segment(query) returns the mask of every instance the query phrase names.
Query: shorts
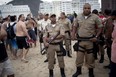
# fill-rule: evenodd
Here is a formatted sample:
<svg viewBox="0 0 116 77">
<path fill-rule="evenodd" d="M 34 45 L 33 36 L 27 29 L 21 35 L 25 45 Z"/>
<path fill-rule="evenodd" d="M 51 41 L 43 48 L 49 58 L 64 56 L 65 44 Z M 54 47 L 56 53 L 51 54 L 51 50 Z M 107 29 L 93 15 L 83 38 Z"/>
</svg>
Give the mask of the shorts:
<svg viewBox="0 0 116 77">
<path fill-rule="evenodd" d="M 28 29 L 28 33 L 32 40 L 34 41 L 38 40 L 35 38 L 37 38 L 34 30 L 30 29 L 29 31 Z"/>
<path fill-rule="evenodd" d="M 11 41 L 11 45 L 13 49 L 18 49 L 18 48 L 17 44 L 16 39 L 12 39 Z"/>
<path fill-rule="evenodd" d="M 27 36 L 16 36 L 16 38 L 17 44 L 19 49 L 24 49 L 22 48 L 28 49 L 29 47 L 29 45 L 26 40 L 27 40 L 26 37 Z"/>
<path fill-rule="evenodd" d="M 14 74 L 12 66 L 10 60 L 8 59 L 9 60 L 4 61 L 6 62 L 0 63 L 0 77 L 4 77 L 6 75 L 13 75 Z"/>
<path fill-rule="evenodd" d="M 35 33 L 37 37 L 37 27 L 33 28 L 35 29 Z"/>
<path fill-rule="evenodd" d="M 11 47 L 11 39 L 6 39 L 5 41 L 6 45 L 10 45 Z"/>
</svg>

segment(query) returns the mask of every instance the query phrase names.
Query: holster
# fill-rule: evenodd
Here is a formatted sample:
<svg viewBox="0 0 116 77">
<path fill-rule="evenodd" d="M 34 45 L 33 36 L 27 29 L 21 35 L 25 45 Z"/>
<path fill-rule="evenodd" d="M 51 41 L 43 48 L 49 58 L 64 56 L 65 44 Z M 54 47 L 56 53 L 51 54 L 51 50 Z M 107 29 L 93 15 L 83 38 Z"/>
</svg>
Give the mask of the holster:
<svg viewBox="0 0 116 77">
<path fill-rule="evenodd" d="M 73 46 L 74 51 L 78 51 L 79 47 L 79 42 L 76 42 Z"/>
<path fill-rule="evenodd" d="M 59 43 L 49 43 L 52 45 L 59 45 L 60 47 L 60 52 L 63 54 L 58 56 L 66 56 L 66 51 L 64 47 L 63 48 L 63 43 L 61 42 L 57 42 Z"/>
<path fill-rule="evenodd" d="M 64 32 L 69 34 L 69 37 L 71 35 L 70 32 L 71 31 L 66 31 Z"/>
<path fill-rule="evenodd" d="M 99 51 L 99 47 L 97 43 L 93 43 L 93 50 L 94 58 L 96 58 L 96 56 Z"/>
<path fill-rule="evenodd" d="M 77 40 L 79 41 L 75 43 L 73 47 L 75 51 L 79 51 L 82 52 L 87 51 L 88 54 L 93 53 L 93 49 L 95 48 L 89 49 L 87 49 L 79 45 L 80 42 L 83 41 L 91 41 L 89 40 L 95 36 L 89 37 L 79 37 L 78 35 Z M 78 49 L 80 48 L 84 50 L 82 50 Z M 94 44 L 94 43 L 93 42 L 93 44 Z"/>
<path fill-rule="evenodd" d="M 60 43 L 60 51 L 63 53 L 62 56 L 66 56 L 66 51 L 64 47 L 63 48 L 63 43 Z"/>
<path fill-rule="evenodd" d="M 39 42 L 42 43 L 43 43 L 43 34 L 40 30 L 39 32 Z"/>
</svg>

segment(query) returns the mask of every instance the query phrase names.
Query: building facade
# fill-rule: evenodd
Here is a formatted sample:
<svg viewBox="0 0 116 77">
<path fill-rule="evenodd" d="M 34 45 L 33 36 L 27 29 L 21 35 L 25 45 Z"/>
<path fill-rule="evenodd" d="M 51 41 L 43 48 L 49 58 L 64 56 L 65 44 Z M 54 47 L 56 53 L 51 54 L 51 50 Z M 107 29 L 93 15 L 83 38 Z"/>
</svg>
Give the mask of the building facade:
<svg viewBox="0 0 116 77">
<path fill-rule="evenodd" d="M 39 9 L 39 13 L 49 13 L 49 14 L 53 12 L 53 7 L 52 3 L 48 2 L 43 2 L 45 3 L 41 3 Z"/>
<path fill-rule="evenodd" d="M 27 16 L 27 14 L 31 13 L 30 8 L 29 9 L 28 5 L 16 5 L 14 6 L 10 4 L 11 5 L 0 5 L 0 9 L 2 17 L 7 17 L 9 15 L 14 15 L 19 16 L 21 14 L 25 14 L 23 15 Z"/>
<path fill-rule="evenodd" d="M 86 3 L 90 3 L 92 7 L 92 11 L 94 9 L 100 10 L 100 5 L 98 1 L 99 0 L 73 0 L 71 1 L 60 1 L 46 2 L 41 3 L 40 6 L 39 12 L 44 13 L 54 13 L 59 16 L 59 15 L 61 12 L 65 12 L 67 14 L 72 14 L 73 12 L 77 13 L 77 14 L 82 12 L 83 10 L 83 5 Z"/>
<path fill-rule="evenodd" d="M 57 15 L 58 15 L 62 12 L 65 12 L 67 14 L 71 14 L 72 12 L 72 1 L 54 1 L 52 2 L 44 2 L 40 4 L 39 13 L 46 13 L 53 14 L 53 13 Z"/>
<path fill-rule="evenodd" d="M 79 3 L 80 1 L 79 6 L 79 12 L 80 14 L 83 10 L 83 6 L 85 3 L 89 3 L 91 6 L 91 10 L 97 9 L 99 12 L 100 8 L 100 2 L 99 4 L 98 0 L 80 0 Z"/>
</svg>

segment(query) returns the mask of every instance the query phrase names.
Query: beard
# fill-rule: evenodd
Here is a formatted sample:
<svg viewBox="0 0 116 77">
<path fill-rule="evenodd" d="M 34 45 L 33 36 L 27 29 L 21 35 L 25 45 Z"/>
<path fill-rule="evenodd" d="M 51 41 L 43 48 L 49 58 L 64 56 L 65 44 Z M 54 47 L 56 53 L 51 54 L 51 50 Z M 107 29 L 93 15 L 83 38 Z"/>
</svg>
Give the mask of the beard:
<svg viewBox="0 0 116 77">
<path fill-rule="evenodd" d="M 91 12 L 83 12 L 84 15 L 87 16 L 91 14 Z"/>
</svg>

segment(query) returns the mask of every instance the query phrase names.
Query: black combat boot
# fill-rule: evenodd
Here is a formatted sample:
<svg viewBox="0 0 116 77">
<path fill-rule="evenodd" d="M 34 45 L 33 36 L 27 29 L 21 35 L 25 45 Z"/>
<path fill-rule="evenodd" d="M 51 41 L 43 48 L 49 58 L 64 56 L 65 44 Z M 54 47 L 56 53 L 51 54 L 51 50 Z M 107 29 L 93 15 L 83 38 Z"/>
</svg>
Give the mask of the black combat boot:
<svg viewBox="0 0 116 77">
<path fill-rule="evenodd" d="M 61 76 L 62 77 L 66 77 L 65 73 L 64 68 L 60 68 Z"/>
<path fill-rule="evenodd" d="M 54 77 L 53 72 L 53 70 L 49 70 L 49 77 Z"/>
<path fill-rule="evenodd" d="M 101 59 L 100 59 L 99 63 L 103 63 L 104 61 L 104 55 L 101 55 Z"/>
<path fill-rule="evenodd" d="M 48 62 L 48 60 L 47 58 L 44 62 L 44 63 Z"/>
<path fill-rule="evenodd" d="M 69 51 L 67 51 L 67 56 L 71 58 L 72 58 L 72 57 Z"/>
<path fill-rule="evenodd" d="M 72 77 L 79 77 L 77 76 L 82 74 L 81 70 L 81 67 L 77 67 L 76 73 L 74 73 Z"/>
<path fill-rule="evenodd" d="M 89 68 L 89 77 L 94 77 L 94 73 L 93 70 L 94 72 L 93 68 Z"/>
</svg>

